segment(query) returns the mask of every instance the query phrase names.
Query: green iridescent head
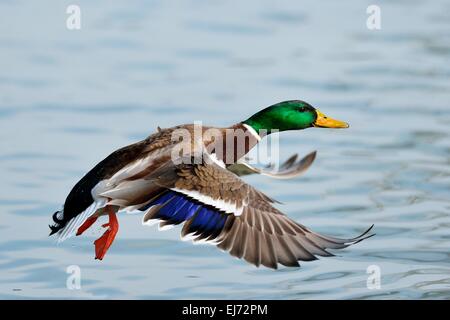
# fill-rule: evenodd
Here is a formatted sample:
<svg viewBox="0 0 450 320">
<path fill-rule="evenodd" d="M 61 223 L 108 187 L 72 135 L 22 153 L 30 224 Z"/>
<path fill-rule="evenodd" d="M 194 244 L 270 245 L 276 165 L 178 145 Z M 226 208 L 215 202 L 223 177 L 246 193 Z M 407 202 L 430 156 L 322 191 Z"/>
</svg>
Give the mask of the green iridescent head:
<svg viewBox="0 0 450 320">
<path fill-rule="evenodd" d="M 276 131 L 299 130 L 311 127 L 334 128 L 348 128 L 348 124 L 344 122 L 330 118 L 326 116 L 306 102 L 299 100 L 293 100 L 289 101 L 284 101 L 268 107 L 255 114 L 243 122 L 244 124 L 248 125 L 258 132 L 265 130 L 269 134 L 272 132 Z"/>
</svg>

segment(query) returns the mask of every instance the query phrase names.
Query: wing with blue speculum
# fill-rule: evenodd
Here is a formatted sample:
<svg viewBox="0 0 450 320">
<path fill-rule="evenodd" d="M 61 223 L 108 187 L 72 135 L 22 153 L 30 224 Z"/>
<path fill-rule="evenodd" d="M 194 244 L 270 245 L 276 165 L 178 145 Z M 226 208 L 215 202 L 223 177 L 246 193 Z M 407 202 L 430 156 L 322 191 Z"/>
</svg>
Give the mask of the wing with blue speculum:
<svg viewBox="0 0 450 320">
<path fill-rule="evenodd" d="M 203 240 L 212 241 L 221 249 L 238 258 L 242 258 L 257 266 L 262 265 L 272 268 L 277 268 L 279 264 L 290 266 L 299 266 L 298 261 L 316 260 L 318 256 L 332 256 L 328 249 L 341 249 L 367 238 L 371 227 L 358 237 L 350 239 L 343 239 L 321 235 L 292 220 L 273 206 L 274 200 L 249 185 L 233 173 L 214 163 L 203 162 L 199 164 L 186 164 L 176 165 L 170 170 L 164 169 L 164 173 L 148 177 L 164 189 L 139 210 L 145 211 L 144 224 L 154 219 L 161 220 L 163 226 L 183 223 L 182 236 L 192 235 L 193 241 Z"/>
</svg>

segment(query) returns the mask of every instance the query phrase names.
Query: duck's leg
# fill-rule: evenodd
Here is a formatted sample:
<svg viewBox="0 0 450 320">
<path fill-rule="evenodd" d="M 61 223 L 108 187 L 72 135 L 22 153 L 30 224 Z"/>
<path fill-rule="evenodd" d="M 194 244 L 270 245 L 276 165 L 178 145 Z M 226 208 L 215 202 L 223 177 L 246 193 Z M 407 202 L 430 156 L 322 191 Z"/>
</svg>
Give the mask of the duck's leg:
<svg viewBox="0 0 450 320">
<path fill-rule="evenodd" d="M 109 218 L 109 222 L 101 226 L 104 227 L 109 227 L 102 236 L 94 242 L 96 255 L 95 259 L 102 260 L 106 253 L 109 248 L 114 240 L 119 228 L 118 219 L 117 221 L 116 212 L 113 207 L 110 207 L 108 214 Z"/>
<path fill-rule="evenodd" d="M 88 229 L 93 223 L 95 223 L 98 217 L 89 217 L 78 229 L 76 235 L 77 236 L 81 235 L 84 231 Z"/>
</svg>

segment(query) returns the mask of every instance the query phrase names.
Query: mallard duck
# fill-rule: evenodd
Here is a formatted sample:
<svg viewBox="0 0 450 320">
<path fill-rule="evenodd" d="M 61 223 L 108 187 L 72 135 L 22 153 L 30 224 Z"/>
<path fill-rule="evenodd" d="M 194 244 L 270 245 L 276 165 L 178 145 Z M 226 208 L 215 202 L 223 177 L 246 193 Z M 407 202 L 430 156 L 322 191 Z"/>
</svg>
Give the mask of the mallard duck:
<svg viewBox="0 0 450 320">
<path fill-rule="evenodd" d="M 102 260 L 114 240 L 119 228 L 116 212 L 135 210 L 143 212 L 143 225 L 159 222 L 161 228 L 184 223 L 181 233 L 182 237 L 198 242 L 210 243 L 238 258 L 242 258 L 252 264 L 276 269 L 280 265 L 299 267 L 299 261 L 315 260 L 319 256 L 333 256 L 327 249 L 341 249 L 372 236 L 368 233 L 373 226 L 356 238 L 343 239 L 319 234 L 294 221 L 274 207 L 276 201 L 248 184 L 231 170 L 238 171 L 243 168 L 239 161 L 265 136 L 277 131 L 300 130 L 312 127 L 321 128 L 348 128 L 348 124 L 328 117 L 304 101 L 294 100 L 277 103 L 260 111 L 243 121 L 226 128 L 201 127 L 200 137 L 192 139 L 181 147 L 179 132 L 195 137 L 195 124 L 189 124 L 158 130 L 143 140 L 115 151 L 90 170 L 72 189 L 66 199 L 62 210 L 54 212 L 50 235 L 56 234 L 58 241 L 62 241 L 74 235 L 79 236 L 95 222 L 99 216 L 107 215 L 110 221 L 102 226 L 107 228 L 103 235 L 94 242 L 96 259 Z M 314 158 L 314 152 L 300 164 L 296 163 L 297 158 L 288 160 L 278 173 L 268 175 L 282 177 L 286 168 L 301 168 L 290 175 L 295 176 L 309 166 Z M 234 144 L 229 141 L 236 141 L 236 136 L 229 137 L 239 131 L 245 135 L 245 142 Z M 244 164 L 251 173 L 268 173 Z M 211 130 L 221 135 L 222 139 L 206 134 Z"/>
</svg>

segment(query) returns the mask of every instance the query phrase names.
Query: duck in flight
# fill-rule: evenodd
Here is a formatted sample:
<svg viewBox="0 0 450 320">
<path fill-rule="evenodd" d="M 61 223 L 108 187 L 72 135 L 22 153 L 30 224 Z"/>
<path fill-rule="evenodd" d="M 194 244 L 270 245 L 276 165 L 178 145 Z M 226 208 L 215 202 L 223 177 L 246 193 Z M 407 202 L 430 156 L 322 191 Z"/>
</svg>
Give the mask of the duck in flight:
<svg viewBox="0 0 450 320">
<path fill-rule="evenodd" d="M 304 101 L 294 100 L 281 102 L 263 109 L 246 120 L 226 128 L 202 127 L 200 138 L 190 139 L 189 143 L 179 137 L 180 132 L 195 137 L 195 124 L 188 124 L 159 130 L 143 140 L 116 150 L 90 170 L 72 189 L 66 199 L 62 210 L 54 212 L 50 235 L 55 235 L 60 242 L 74 235 L 79 236 L 102 216 L 108 216 L 109 222 L 102 225 L 106 230 L 102 236 L 94 242 L 96 259 L 102 260 L 120 228 L 116 214 L 120 211 L 140 210 L 143 214 L 143 225 L 158 221 L 161 227 L 183 224 L 181 235 L 196 242 L 208 242 L 238 258 L 242 258 L 252 264 L 276 269 L 279 263 L 286 266 L 299 266 L 299 261 L 315 260 L 319 256 L 333 256 L 327 249 L 341 249 L 370 237 L 371 227 L 358 237 L 345 239 L 319 234 L 289 218 L 274 206 L 276 201 L 245 182 L 240 176 L 253 173 L 263 174 L 276 178 L 291 178 L 303 172 L 314 160 L 315 152 L 298 161 L 296 156 L 291 157 L 277 171 L 257 169 L 241 160 L 265 136 L 277 131 L 300 130 L 312 127 L 323 128 L 348 128 L 348 124 L 328 117 Z M 244 136 L 243 140 L 237 142 L 239 134 Z"/>
</svg>

